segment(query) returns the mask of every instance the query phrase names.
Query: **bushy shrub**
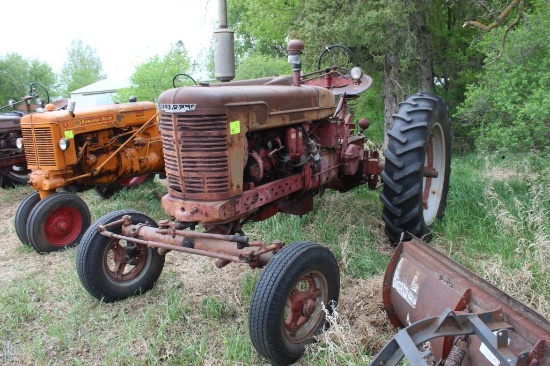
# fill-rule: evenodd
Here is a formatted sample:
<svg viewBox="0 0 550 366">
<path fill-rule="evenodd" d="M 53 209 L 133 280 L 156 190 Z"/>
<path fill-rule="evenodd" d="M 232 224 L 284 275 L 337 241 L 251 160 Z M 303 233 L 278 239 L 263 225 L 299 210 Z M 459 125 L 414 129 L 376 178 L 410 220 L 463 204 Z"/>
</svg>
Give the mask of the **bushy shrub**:
<svg viewBox="0 0 550 366">
<path fill-rule="evenodd" d="M 527 151 L 531 149 L 542 149 L 547 143 L 550 136 L 550 78 L 548 71 L 550 67 L 550 44 L 547 38 L 550 25 L 550 8 L 541 5 L 533 13 L 529 14 L 527 21 L 510 32 L 506 41 L 505 52 L 499 60 L 488 65 L 481 74 L 476 85 L 470 85 L 467 90 L 465 102 L 460 106 L 454 116 L 455 122 L 454 129 L 457 134 L 465 137 L 478 150 Z M 478 46 L 489 51 L 487 61 L 493 61 L 500 49 L 502 31 L 489 33 Z"/>
</svg>

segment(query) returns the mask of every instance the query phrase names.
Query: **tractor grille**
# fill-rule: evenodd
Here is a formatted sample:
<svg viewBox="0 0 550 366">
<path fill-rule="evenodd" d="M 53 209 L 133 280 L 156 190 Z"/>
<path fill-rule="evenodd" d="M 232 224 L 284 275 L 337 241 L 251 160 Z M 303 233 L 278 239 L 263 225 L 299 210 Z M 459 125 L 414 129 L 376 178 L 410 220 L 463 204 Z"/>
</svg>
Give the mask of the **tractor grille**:
<svg viewBox="0 0 550 366">
<path fill-rule="evenodd" d="M 51 131 L 49 127 L 38 127 L 34 128 L 30 127 L 22 127 L 22 132 L 24 143 L 25 154 L 29 168 L 50 166 L 55 167 L 56 163 L 54 152 L 54 145 Z"/>
<path fill-rule="evenodd" d="M 219 199 L 226 198 L 229 192 L 229 169 L 227 127 L 227 117 L 223 115 L 192 116 L 163 113 L 161 117 L 161 127 L 167 182 L 170 193 L 178 197 L 190 199 Z"/>
</svg>

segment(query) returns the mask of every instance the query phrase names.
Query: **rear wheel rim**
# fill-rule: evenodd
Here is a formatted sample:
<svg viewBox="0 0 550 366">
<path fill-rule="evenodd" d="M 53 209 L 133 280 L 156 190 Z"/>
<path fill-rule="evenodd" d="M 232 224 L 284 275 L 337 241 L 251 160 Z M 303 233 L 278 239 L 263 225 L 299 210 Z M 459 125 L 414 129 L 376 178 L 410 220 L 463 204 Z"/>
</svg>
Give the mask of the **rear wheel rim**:
<svg viewBox="0 0 550 366">
<path fill-rule="evenodd" d="M 126 179 L 122 179 L 117 181 L 117 183 L 126 188 L 134 187 L 143 183 L 148 179 L 149 175 L 145 174 L 146 175 L 143 175 Z"/>
<path fill-rule="evenodd" d="M 441 203 L 444 186 L 445 173 L 445 160 L 446 162 L 444 136 L 442 127 L 439 123 L 435 123 L 430 134 L 426 150 L 425 170 L 435 170 L 437 173 L 437 177 L 423 177 L 423 193 L 422 197 L 424 210 L 423 209 L 424 220 L 427 225 L 431 225 L 437 218 Z"/>
</svg>

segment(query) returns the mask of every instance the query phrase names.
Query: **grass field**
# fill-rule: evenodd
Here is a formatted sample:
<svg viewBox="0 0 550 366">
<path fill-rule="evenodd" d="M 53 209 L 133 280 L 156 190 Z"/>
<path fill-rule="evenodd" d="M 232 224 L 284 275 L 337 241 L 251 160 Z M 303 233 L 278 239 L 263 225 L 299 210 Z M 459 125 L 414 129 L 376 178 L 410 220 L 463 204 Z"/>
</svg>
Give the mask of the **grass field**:
<svg viewBox="0 0 550 366">
<path fill-rule="evenodd" d="M 169 252 L 162 275 L 154 288 L 145 294 L 112 304 L 99 303 L 86 292 L 79 281 L 75 267 L 75 249 L 41 256 L 20 243 L 13 227 L 13 219 L 19 202 L 32 191 L 28 186 L 0 191 L 0 363 L 8 365 L 130 365 L 260 365 L 268 363 L 254 351 L 248 335 L 247 314 L 254 286 L 260 272 L 241 265 L 232 264 L 217 270 L 212 259 Z M 548 318 L 550 314 L 550 281 L 548 277 L 550 258 L 550 178 L 549 155 L 471 155 L 454 158 L 446 217 L 435 225 L 432 245 Z M 279 215 L 266 221 L 245 227 L 247 235 L 256 240 L 270 241 L 278 238 L 287 243 L 303 240 L 318 242 L 328 246 L 337 257 L 342 275 L 340 301 L 331 328 L 307 352 L 297 365 L 368 365 L 370 359 L 394 334 L 395 330 L 389 323 L 382 308 L 381 280 L 393 248 L 384 238 L 379 193 L 362 188 L 344 194 L 329 192 L 316 200 L 314 211 L 302 217 Z M 121 192 L 111 199 L 103 200 L 93 191 L 79 193 L 89 205 L 93 220 L 106 213 L 118 209 L 137 209 L 158 220 L 165 217 L 158 200 L 166 191 L 161 181 L 154 181 L 134 190 Z"/>
</svg>

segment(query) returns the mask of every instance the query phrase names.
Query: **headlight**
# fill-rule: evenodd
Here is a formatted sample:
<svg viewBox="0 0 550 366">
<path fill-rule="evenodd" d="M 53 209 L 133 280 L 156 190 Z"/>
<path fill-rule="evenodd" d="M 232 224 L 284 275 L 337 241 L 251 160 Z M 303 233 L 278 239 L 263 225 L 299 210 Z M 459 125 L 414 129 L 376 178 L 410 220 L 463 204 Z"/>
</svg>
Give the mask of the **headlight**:
<svg viewBox="0 0 550 366">
<path fill-rule="evenodd" d="M 350 72 L 350 74 L 352 78 L 354 81 L 358 81 L 362 78 L 363 74 L 363 72 L 361 68 L 359 67 L 353 67 Z"/>
<path fill-rule="evenodd" d="M 59 140 L 58 145 L 61 150 L 64 151 L 68 149 L 70 145 L 70 141 L 67 139 L 63 138 Z"/>
<path fill-rule="evenodd" d="M 19 149 L 23 149 L 24 144 L 23 143 L 23 137 L 22 139 L 21 137 L 16 139 L 16 147 Z"/>
</svg>

